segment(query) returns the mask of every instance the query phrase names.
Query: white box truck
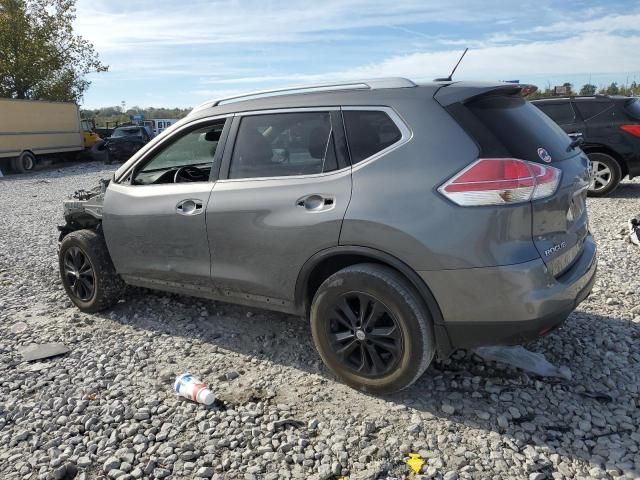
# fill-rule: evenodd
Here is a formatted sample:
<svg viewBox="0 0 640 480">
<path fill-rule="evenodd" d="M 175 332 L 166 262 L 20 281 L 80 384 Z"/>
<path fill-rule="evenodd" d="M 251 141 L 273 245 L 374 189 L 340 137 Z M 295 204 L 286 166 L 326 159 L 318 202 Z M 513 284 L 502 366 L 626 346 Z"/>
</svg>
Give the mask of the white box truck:
<svg viewBox="0 0 640 480">
<path fill-rule="evenodd" d="M 23 173 L 33 169 L 39 160 L 46 158 L 59 157 L 75 158 L 77 152 L 84 151 L 84 138 L 78 106 L 73 103 L 24 100 L 6 99 L 0 98 L 0 169 L 5 172 L 12 170 L 16 172 Z"/>
</svg>

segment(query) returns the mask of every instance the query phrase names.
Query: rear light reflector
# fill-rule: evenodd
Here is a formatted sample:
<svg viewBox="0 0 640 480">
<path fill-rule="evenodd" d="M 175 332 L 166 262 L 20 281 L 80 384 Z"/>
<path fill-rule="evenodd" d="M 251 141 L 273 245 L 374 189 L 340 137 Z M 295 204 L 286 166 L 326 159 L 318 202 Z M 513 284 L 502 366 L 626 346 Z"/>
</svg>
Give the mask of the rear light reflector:
<svg viewBox="0 0 640 480">
<path fill-rule="evenodd" d="M 548 197 L 554 194 L 560 182 L 561 171 L 554 167 L 512 158 L 489 158 L 479 159 L 443 184 L 438 190 L 442 194 L 458 205 L 465 206 L 499 205 L 520 203 Z"/>
<path fill-rule="evenodd" d="M 626 125 L 619 126 L 622 130 L 636 137 L 640 137 L 640 125 L 636 124 L 626 124 Z"/>
</svg>

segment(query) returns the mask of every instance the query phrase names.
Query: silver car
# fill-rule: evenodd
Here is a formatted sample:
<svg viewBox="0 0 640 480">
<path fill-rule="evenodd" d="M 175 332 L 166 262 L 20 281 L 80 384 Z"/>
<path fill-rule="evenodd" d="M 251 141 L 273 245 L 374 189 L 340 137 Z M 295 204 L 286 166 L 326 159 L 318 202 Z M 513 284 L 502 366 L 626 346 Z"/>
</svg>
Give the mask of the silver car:
<svg viewBox="0 0 640 480">
<path fill-rule="evenodd" d="M 345 383 L 367 392 L 390 393 L 416 382 L 436 355 L 444 359 L 455 349 L 482 345 L 523 343 L 553 330 L 589 293 L 596 275 L 596 247 L 588 228 L 585 198 L 589 183 L 588 158 L 559 127 L 522 97 L 523 85 L 444 81 L 418 85 L 404 78 L 390 78 L 253 93 L 205 103 L 145 146 L 94 191 L 80 191 L 64 205 L 66 224 L 61 227 L 59 258 L 62 281 L 71 300 L 83 311 L 94 312 L 115 304 L 127 284 L 281 311 L 310 318 L 314 342 L 324 362 Z"/>
</svg>

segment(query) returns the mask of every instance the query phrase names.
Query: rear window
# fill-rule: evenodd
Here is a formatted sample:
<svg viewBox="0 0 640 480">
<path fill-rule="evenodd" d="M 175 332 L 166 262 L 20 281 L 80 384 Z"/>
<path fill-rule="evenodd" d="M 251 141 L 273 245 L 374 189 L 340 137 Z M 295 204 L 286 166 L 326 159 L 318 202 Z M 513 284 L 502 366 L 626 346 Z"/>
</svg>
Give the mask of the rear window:
<svg viewBox="0 0 640 480">
<path fill-rule="evenodd" d="M 113 136 L 114 137 L 136 136 L 142 136 L 142 133 L 140 128 L 134 127 L 136 128 L 119 128 L 114 131 Z"/>
<path fill-rule="evenodd" d="M 395 143 L 401 139 L 402 135 L 398 127 L 388 115 L 382 111 L 368 111 L 344 110 L 343 114 L 352 164 L 355 164 L 381 151 Z"/>
<path fill-rule="evenodd" d="M 456 114 L 455 110 L 451 112 L 478 143 L 484 157 L 494 156 L 499 157 L 509 156 L 527 160 L 541 162 L 540 148 L 546 150 L 554 161 L 570 157 L 578 151 L 574 149 L 568 151 L 568 147 L 571 140 L 562 129 L 547 116 L 520 96 L 495 95 L 483 97 L 467 104 L 467 109 L 460 107 L 463 111 Z"/>
<path fill-rule="evenodd" d="M 582 100 L 575 102 L 575 106 L 584 120 L 588 120 L 598 115 L 611 108 L 613 106 L 612 102 L 595 99 L 591 100 Z"/>
<path fill-rule="evenodd" d="M 625 106 L 626 111 L 634 118 L 638 120 L 640 120 L 640 100 L 636 99 L 631 99 Z"/>
<path fill-rule="evenodd" d="M 535 105 L 547 115 L 560 125 L 575 123 L 575 114 L 570 102 L 554 103 L 538 103 Z"/>
</svg>

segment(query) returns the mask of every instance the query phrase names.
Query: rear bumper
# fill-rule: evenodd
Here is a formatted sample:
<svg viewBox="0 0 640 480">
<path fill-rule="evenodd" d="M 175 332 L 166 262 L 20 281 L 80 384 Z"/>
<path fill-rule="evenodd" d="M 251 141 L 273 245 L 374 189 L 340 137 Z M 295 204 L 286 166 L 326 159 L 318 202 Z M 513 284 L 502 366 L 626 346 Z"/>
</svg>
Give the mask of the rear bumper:
<svg viewBox="0 0 640 480">
<path fill-rule="evenodd" d="M 590 234 L 585 240 L 581 255 L 571 268 L 560 277 L 554 278 L 549 272 L 541 259 L 520 264 L 497 267 L 418 272 L 430 288 L 439 305 L 452 348 L 469 348 L 482 345 L 517 344 L 529 341 L 547 333 L 563 322 L 582 300 L 588 296 L 594 283 L 597 264 L 597 251 L 594 239 Z"/>
</svg>

